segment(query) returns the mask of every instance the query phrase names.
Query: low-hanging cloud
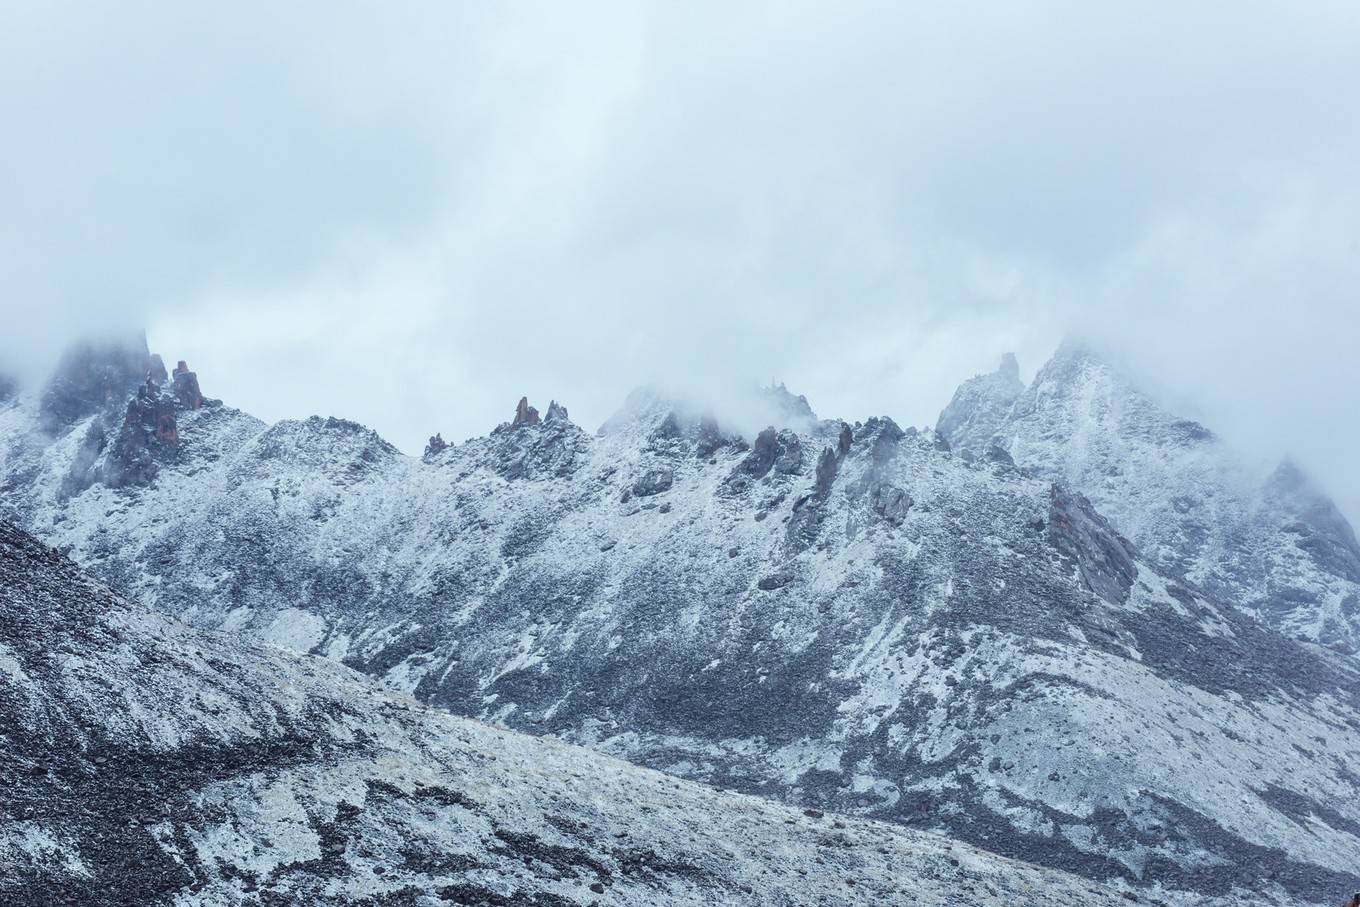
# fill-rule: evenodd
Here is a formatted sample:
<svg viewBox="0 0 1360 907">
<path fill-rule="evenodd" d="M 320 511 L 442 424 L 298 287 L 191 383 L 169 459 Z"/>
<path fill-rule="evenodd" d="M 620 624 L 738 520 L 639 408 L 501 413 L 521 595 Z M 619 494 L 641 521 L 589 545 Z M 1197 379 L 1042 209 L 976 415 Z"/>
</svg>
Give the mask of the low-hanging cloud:
<svg viewBox="0 0 1360 907">
<path fill-rule="evenodd" d="M 931 422 L 956 383 L 1014 349 L 1032 371 L 1069 330 L 1103 339 L 1186 410 L 1265 456 L 1294 452 L 1360 514 L 1360 483 L 1348 464 L 1360 432 L 1356 417 L 1360 194 L 1353 162 L 1360 158 L 1360 14 L 1351 3 L 1103 5 L 1034 2 L 1009 4 L 409 4 L 235 4 L 195 10 L 148 3 L 12 5 L 0 37 L 0 212 L 4 363 L 38 373 L 72 334 L 145 325 L 157 350 L 198 367 L 208 391 L 268 418 L 332 412 L 365 421 L 411 451 L 436 429 L 455 439 L 481 433 L 507 416 L 519 395 L 565 401 L 577 421 L 594 428 L 640 383 L 679 385 L 702 397 L 775 377 L 808 396 L 821 414 Z"/>
</svg>

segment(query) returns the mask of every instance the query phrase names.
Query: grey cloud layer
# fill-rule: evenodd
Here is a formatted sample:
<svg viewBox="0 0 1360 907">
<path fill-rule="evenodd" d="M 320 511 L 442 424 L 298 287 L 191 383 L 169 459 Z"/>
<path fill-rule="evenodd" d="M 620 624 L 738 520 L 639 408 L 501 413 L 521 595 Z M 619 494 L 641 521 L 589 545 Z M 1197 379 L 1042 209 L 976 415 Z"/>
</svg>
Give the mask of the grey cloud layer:
<svg viewBox="0 0 1360 907">
<path fill-rule="evenodd" d="M 1357 440 L 1360 196 L 1352 162 L 1360 158 L 1360 15 L 1352 3 L 1163 5 L 997 4 L 961 11 L 947 4 L 636 4 L 362 7 L 233 5 L 215 10 L 168 10 L 162 5 L 12 5 L 1 40 L 0 273 L 7 330 L 0 355 L 34 371 L 69 332 L 145 322 L 164 353 L 193 360 L 212 391 L 267 417 L 333 412 L 364 420 L 410 450 L 436 429 L 463 438 L 502 420 L 519 394 L 564 400 L 581 423 L 597 425 L 633 384 L 657 380 L 711 395 L 735 384 L 780 377 L 827 413 L 929 422 L 957 382 L 1014 348 L 1031 370 L 1068 329 L 1106 339 L 1207 421 L 1269 455 L 1292 449 L 1360 512 L 1360 484 L 1348 464 Z"/>
</svg>

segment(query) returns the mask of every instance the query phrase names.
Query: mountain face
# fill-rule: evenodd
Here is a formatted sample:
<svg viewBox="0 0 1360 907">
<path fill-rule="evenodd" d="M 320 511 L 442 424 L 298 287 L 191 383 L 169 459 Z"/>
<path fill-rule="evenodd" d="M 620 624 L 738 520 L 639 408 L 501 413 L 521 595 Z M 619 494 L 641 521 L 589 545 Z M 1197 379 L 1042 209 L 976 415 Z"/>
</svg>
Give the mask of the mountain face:
<svg viewBox="0 0 1360 907">
<path fill-rule="evenodd" d="M 1266 476 L 1257 472 L 1203 426 L 1167 413 L 1088 347 L 1069 341 L 1025 389 L 1019 382 L 1012 357 L 996 373 L 967 381 L 941 415 L 937 428 L 956 450 L 972 455 L 1001 452 L 1021 467 L 1078 489 L 1160 570 L 1189 579 L 1219 601 L 1229 602 L 1288 635 L 1360 652 L 1360 542 L 1333 503 L 1288 461 Z"/>
<path fill-rule="evenodd" d="M 1123 899 L 1076 878 L 1010 861 L 943 838 L 881 823 L 842 820 L 694 785 L 564 744 L 491 728 L 382 693 L 358 675 L 334 664 L 195 630 L 120 599 L 16 528 L 0 522 L 0 779 L 7 793 L 0 808 L 0 900 L 7 904 L 253 904 L 476 905 L 955 904 L 1115 905 Z"/>
<path fill-rule="evenodd" d="M 54 436 L 43 431 L 40 397 L 0 407 L 2 504 L 19 522 L 128 595 L 192 623 L 339 660 L 439 708 L 582 744 L 668 773 L 793 803 L 937 830 L 985 848 L 1179 902 L 1326 903 L 1360 883 L 1360 671 L 1354 658 L 1284 637 L 1148 555 L 1078 491 L 1015 467 L 1004 451 L 978 457 L 953 454 L 942 436 L 877 418 L 852 425 L 798 411 L 749 437 L 656 394 L 636 393 L 596 436 L 580 430 L 556 404 L 541 418 L 527 403 L 488 436 L 406 457 L 364 427 L 333 418 L 267 425 L 223 405 L 176 408 L 176 452 L 144 483 L 93 483 L 73 493 L 68 477 L 91 416 Z"/>
</svg>

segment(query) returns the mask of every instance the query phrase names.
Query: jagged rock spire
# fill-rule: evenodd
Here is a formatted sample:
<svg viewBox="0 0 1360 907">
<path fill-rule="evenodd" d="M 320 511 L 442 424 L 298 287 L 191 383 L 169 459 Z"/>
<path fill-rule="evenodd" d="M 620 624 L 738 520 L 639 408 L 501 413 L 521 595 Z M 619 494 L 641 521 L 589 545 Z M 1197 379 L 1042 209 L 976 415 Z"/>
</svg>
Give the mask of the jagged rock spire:
<svg viewBox="0 0 1360 907">
<path fill-rule="evenodd" d="M 204 401 L 195 372 L 189 370 L 185 360 L 179 360 L 173 374 L 173 390 L 177 403 L 189 409 L 198 409 L 203 405 Z"/>
<path fill-rule="evenodd" d="M 537 409 L 529 405 L 527 397 L 522 397 L 517 405 L 515 416 L 511 424 L 512 429 L 539 424 L 541 420 Z"/>
</svg>

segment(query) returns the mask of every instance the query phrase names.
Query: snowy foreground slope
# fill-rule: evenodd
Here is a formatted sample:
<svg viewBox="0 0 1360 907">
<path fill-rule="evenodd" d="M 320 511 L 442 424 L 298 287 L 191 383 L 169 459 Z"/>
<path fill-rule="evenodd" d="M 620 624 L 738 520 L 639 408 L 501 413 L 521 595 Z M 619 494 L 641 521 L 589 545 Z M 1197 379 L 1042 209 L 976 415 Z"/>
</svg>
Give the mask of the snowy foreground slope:
<svg viewBox="0 0 1360 907">
<path fill-rule="evenodd" d="M 1186 902 L 1329 903 L 1360 883 L 1360 668 L 1355 657 L 1287 638 L 1137 552 L 1080 495 L 1015 468 L 1005 456 L 956 456 L 934 431 L 902 430 L 890 420 L 818 421 L 801 399 L 771 394 L 771 428 L 743 439 L 700 412 L 640 393 L 595 436 L 581 430 L 555 405 L 541 419 L 526 406 L 489 436 L 407 458 L 362 426 L 330 418 L 265 425 L 228 407 L 152 386 L 132 400 L 105 392 L 130 370 L 100 365 L 68 371 L 75 378 L 0 405 L 0 508 L 121 591 L 187 621 L 338 659 L 435 706 L 592 747 L 666 772 L 821 810 L 856 813 L 946 833 L 992 851 Z"/>
<path fill-rule="evenodd" d="M 14 527 L 0 522 L 0 895 L 4 905 L 91 904 L 445 904 L 508 905 L 882 904 L 1113 905 L 1123 900 L 1087 881 L 998 857 L 942 838 L 882 823 L 836 819 L 678 780 L 564 744 L 488 727 L 376 691 L 371 683 L 332 663 L 263 647 L 242 647 L 123 601 Z"/>
<path fill-rule="evenodd" d="M 1089 346 L 1069 342 L 1042 368 L 1028 388 L 1020 381 L 1014 357 L 1006 357 L 997 371 L 965 382 L 936 426 L 957 451 L 985 457 L 998 451 L 1021 467 L 1064 482 L 1089 497 L 1100 512 L 1139 547 L 1144 556 L 1164 570 L 1188 577 L 1220 600 L 1233 603 L 1286 634 L 1360 652 L 1360 541 L 1334 504 L 1289 460 L 1268 471 L 1256 468 L 1203 426 L 1168 413 Z"/>
</svg>

